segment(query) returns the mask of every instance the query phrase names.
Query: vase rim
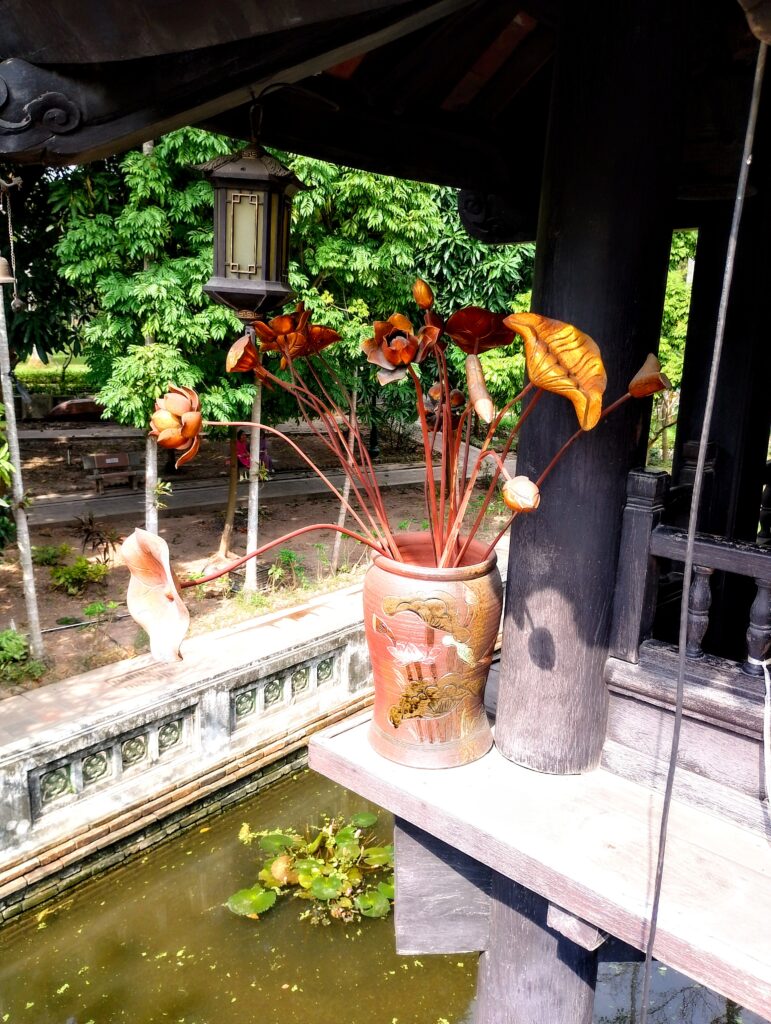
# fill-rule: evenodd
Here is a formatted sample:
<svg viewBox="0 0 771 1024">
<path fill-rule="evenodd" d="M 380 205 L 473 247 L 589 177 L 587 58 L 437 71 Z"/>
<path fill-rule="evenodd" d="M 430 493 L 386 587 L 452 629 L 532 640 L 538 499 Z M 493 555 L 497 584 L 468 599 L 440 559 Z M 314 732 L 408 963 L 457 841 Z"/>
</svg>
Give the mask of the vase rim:
<svg viewBox="0 0 771 1024">
<path fill-rule="evenodd" d="M 386 555 L 378 554 L 373 555 L 372 563 L 384 571 L 404 577 L 427 580 L 441 580 L 448 581 L 473 579 L 487 574 L 494 570 L 497 564 L 497 555 L 494 550 L 488 557 L 456 567 L 439 567 L 419 561 L 409 561 L 401 562 Z M 395 540 L 404 554 L 424 550 L 433 557 L 433 546 L 430 533 L 426 531 L 395 533 Z M 466 554 L 473 556 L 476 548 L 480 557 L 486 546 L 483 541 L 471 540 Z"/>
</svg>

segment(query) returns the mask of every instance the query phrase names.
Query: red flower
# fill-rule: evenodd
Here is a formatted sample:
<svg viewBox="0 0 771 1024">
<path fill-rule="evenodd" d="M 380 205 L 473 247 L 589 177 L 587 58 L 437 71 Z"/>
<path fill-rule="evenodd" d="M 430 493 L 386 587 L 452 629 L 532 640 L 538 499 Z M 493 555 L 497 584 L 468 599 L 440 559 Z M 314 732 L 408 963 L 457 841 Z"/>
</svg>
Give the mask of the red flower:
<svg viewBox="0 0 771 1024">
<path fill-rule="evenodd" d="M 445 326 L 445 331 L 466 355 L 477 355 L 491 349 L 510 345 L 514 338 L 514 331 L 504 326 L 504 314 L 496 314 L 475 305 L 460 309 L 451 315 Z"/>
<path fill-rule="evenodd" d="M 180 660 L 179 648 L 189 626 L 189 612 L 179 593 L 178 582 L 170 564 L 168 545 L 163 539 L 141 529 L 136 529 L 122 544 L 121 552 L 131 575 L 127 595 L 127 604 L 130 614 L 148 635 L 152 655 L 159 660 L 168 662 Z"/>
<path fill-rule="evenodd" d="M 362 347 L 369 361 L 380 368 L 377 376 L 381 385 L 402 379 L 406 374 L 408 365 L 414 362 L 421 363 L 438 343 L 441 332 L 441 328 L 435 324 L 426 324 L 414 335 L 411 321 L 399 313 L 393 313 L 386 322 L 374 322 L 374 337 L 364 341 Z"/>
<path fill-rule="evenodd" d="M 151 436 L 156 436 L 159 446 L 184 452 L 175 464 L 177 468 L 191 460 L 199 450 L 202 421 L 199 396 L 192 388 L 169 386 L 169 391 L 160 399 L 155 402 L 156 410 L 151 417 Z"/>
</svg>

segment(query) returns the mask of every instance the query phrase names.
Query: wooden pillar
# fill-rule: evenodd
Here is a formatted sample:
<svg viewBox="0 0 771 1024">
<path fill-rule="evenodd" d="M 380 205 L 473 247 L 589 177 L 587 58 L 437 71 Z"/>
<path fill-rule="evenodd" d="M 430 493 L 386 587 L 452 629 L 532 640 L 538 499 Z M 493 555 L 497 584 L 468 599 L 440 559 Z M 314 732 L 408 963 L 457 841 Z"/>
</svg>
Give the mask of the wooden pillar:
<svg viewBox="0 0 771 1024">
<path fill-rule="evenodd" d="M 681 103 L 676 71 L 680 4 L 663 1 L 629 4 L 603 2 L 567 4 L 556 57 L 554 89 L 540 212 L 532 309 L 536 312 L 577 324 L 599 342 L 608 373 L 608 400 L 621 394 L 649 351 L 657 350 L 671 234 L 671 205 Z M 548 479 L 537 514 L 517 519 L 512 529 L 496 742 L 505 756 L 528 767 L 550 772 L 577 774 L 599 764 L 608 708 L 603 679 L 627 472 L 644 461 L 650 402 L 631 402 L 581 441 Z M 518 471 L 535 479 L 576 424 L 572 407 L 562 398 L 547 394 L 523 429 L 518 452 Z"/>
<path fill-rule="evenodd" d="M 558 932 L 547 923 L 548 900 L 495 872 L 492 881 L 492 899 L 489 949 L 480 957 L 475 1024 L 592 1024 L 598 957 L 596 949 L 589 951 Z"/>
</svg>

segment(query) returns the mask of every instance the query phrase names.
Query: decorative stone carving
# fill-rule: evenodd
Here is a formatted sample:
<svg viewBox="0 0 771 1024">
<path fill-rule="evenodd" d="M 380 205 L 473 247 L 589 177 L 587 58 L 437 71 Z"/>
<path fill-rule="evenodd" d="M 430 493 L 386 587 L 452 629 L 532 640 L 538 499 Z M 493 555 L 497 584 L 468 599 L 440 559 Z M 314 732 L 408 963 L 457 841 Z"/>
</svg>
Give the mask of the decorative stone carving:
<svg viewBox="0 0 771 1024">
<path fill-rule="evenodd" d="M 84 787 L 92 784 L 110 774 L 110 754 L 109 750 L 101 750 L 84 757 L 81 763 L 81 769 Z"/>
<path fill-rule="evenodd" d="M 158 729 L 158 745 L 159 753 L 163 754 L 168 749 L 178 744 L 182 740 L 183 726 L 183 719 L 178 719 L 174 721 L 166 723 Z"/>
<path fill-rule="evenodd" d="M 256 709 L 256 689 L 250 689 L 237 694 L 234 701 L 234 708 L 236 720 L 245 717 L 254 713 Z"/>
<path fill-rule="evenodd" d="M 42 804 L 47 804 L 69 792 L 73 791 L 70 772 L 70 765 L 65 765 L 42 775 L 40 779 L 40 798 Z"/>
<path fill-rule="evenodd" d="M 292 674 L 291 679 L 292 695 L 295 696 L 308 690 L 310 682 L 310 666 L 306 665 L 298 667 Z"/>
<path fill-rule="evenodd" d="M 283 681 L 281 677 L 276 677 L 267 681 L 264 686 L 264 705 L 266 708 L 272 706 L 281 702 L 283 698 Z"/>
<path fill-rule="evenodd" d="M 123 767 L 125 768 L 137 763 L 147 757 L 147 738 L 143 735 L 139 735 L 126 740 L 121 743 L 121 754 Z"/>
</svg>

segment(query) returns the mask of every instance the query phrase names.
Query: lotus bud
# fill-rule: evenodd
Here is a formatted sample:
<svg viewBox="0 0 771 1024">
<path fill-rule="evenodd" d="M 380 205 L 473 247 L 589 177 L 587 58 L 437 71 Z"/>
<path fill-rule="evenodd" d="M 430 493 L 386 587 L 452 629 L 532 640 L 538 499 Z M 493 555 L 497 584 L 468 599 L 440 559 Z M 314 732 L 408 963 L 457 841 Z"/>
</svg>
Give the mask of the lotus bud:
<svg viewBox="0 0 771 1024">
<path fill-rule="evenodd" d="M 449 396 L 449 400 L 451 409 L 458 409 L 466 405 L 466 397 L 463 392 L 457 389 L 452 389 Z"/>
<path fill-rule="evenodd" d="M 540 501 L 540 491 L 536 484 L 525 476 L 518 476 L 506 481 L 502 488 L 502 496 L 506 505 L 515 512 L 529 512 L 538 508 Z"/>
<path fill-rule="evenodd" d="M 429 285 L 419 277 L 415 282 L 412 289 L 413 298 L 420 309 L 427 310 L 433 306 L 434 300 L 434 295 Z"/>
<path fill-rule="evenodd" d="M 661 391 L 671 389 L 672 385 L 666 376 L 662 373 L 659 361 L 654 354 L 649 354 L 641 368 L 629 383 L 628 392 L 633 398 L 645 398 Z"/>
<path fill-rule="evenodd" d="M 442 396 L 442 387 L 441 383 L 437 381 L 429 388 L 428 395 L 432 402 L 436 403 L 440 401 Z"/>
<path fill-rule="evenodd" d="M 477 355 L 468 355 L 465 361 L 466 377 L 469 397 L 478 416 L 484 423 L 489 424 L 492 420 L 495 413 L 494 404 L 486 387 L 482 365 Z"/>
</svg>

